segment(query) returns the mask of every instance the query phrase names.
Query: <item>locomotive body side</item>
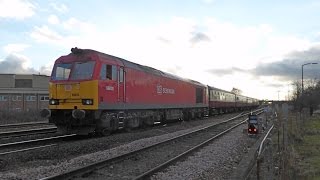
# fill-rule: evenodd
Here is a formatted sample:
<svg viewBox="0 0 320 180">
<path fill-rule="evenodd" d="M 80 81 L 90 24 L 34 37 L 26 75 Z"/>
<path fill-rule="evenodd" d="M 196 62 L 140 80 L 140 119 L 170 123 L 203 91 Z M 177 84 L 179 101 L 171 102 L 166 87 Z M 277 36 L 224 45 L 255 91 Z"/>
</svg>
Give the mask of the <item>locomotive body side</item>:
<svg viewBox="0 0 320 180">
<path fill-rule="evenodd" d="M 100 99 L 108 99 L 109 95 L 108 94 L 114 93 L 114 99 L 110 102 L 104 101 L 99 103 L 99 109 L 155 109 L 178 108 L 207 107 L 205 86 L 204 85 L 192 83 L 186 80 L 167 74 L 155 69 L 148 67 L 132 63 L 125 60 L 120 60 L 109 57 L 105 57 L 108 59 L 113 59 L 116 61 L 122 61 L 124 65 L 123 67 L 125 80 L 123 86 L 120 87 L 120 92 L 117 86 L 117 81 L 114 81 L 114 85 L 109 87 L 104 87 L 102 84 L 99 90 Z M 197 88 L 199 92 L 197 93 Z"/>
<path fill-rule="evenodd" d="M 161 122 L 179 119 L 190 119 L 198 117 L 202 117 L 208 114 L 208 91 L 206 86 L 194 81 L 183 79 L 160 71 L 155 69 L 130 62 L 126 60 L 92 50 L 87 50 L 75 49 L 72 53 L 66 56 L 63 56 L 56 60 L 54 68 L 52 72 L 49 89 L 50 98 L 49 103 L 49 121 L 57 125 L 59 131 L 81 134 L 87 134 L 93 132 L 107 134 L 121 127 L 129 129 L 138 127 L 144 125 L 153 125 L 156 120 Z"/>
</svg>

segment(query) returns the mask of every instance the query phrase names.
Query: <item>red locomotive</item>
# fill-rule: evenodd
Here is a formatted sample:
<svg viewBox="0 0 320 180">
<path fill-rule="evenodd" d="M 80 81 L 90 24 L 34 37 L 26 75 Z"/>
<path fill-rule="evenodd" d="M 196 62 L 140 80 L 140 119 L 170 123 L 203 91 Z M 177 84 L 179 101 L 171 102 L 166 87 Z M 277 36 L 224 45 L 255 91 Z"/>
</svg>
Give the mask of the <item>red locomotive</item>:
<svg viewBox="0 0 320 180">
<path fill-rule="evenodd" d="M 93 50 L 73 48 L 71 54 L 56 59 L 49 85 L 49 109 L 43 110 L 42 115 L 49 117 L 49 121 L 57 125 L 58 129 L 63 132 L 70 132 L 80 134 L 87 134 L 93 132 L 107 134 L 121 127 L 130 129 L 145 125 L 153 125 L 156 120 L 161 122 L 179 119 L 189 119 L 205 117 L 208 113 L 208 91 L 207 86 L 195 81 L 181 78 L 161 71 L 153 68 L 141 65 L 116 57 L 102 53 Z"/>
<path fill-rule="evenodd" d="M 150 67 L 141 65 L 113 56 L 92 50 L 84 49 L 72 48 L 72 52 L 68 55 L 58 58 L 55 63 L 49 84 L 49 109 L 42 110 L 42 116 L 49 117 L 49 122 L 56 124 L 58 130 L 64 133 L 69 133 L 86 134 L 94 132 L 106 135 L 120 127 L 128 129 L 146 125 L 152 125 L 156 122 L 163 122 L 180 119 L 189 120 L 187 119 L 201 118 L 209 114 L 228 112 L 257 106 L 257 100 L 205 85 L 195 81 L 181 78 Z"/>
</svg>

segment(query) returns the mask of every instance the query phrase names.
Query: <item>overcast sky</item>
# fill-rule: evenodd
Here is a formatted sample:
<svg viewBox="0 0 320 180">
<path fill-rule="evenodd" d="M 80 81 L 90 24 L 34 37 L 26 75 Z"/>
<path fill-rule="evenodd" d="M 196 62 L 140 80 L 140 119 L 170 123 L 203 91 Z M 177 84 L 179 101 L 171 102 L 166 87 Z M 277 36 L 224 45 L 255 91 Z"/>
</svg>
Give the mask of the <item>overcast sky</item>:
<svg viewBox="0 0 320 180">
<path fill-rule="evenodd" d="M 320 1 L 304 0 L 261 1 L 241 0 L 156 0 L 152 1 L 142 0 L 119 1 L 115 0 L 92 0 L 88 1 L 66 0 L 55 1 L 51 0 L 0 0 L 0 73 L 33 73 L 50 74 L 54 60 L 61 56 L 69 53 L 72 47 L 92 49 L 123 58 L 141 64 L 150 66 L 179 76 L 196 80 L 206 84 L 230 91 L 234 87 L 242 90 L 243 94 L 261 99 L 279 99 L 285 99 L 291 89 L 290 84 L 294 81 L 301 80 L 301 64 L 319 61 L 319 65 L 312 65 L 304 66 L 304 79 L 320 79 L 320 21 Z"/>
</svg>

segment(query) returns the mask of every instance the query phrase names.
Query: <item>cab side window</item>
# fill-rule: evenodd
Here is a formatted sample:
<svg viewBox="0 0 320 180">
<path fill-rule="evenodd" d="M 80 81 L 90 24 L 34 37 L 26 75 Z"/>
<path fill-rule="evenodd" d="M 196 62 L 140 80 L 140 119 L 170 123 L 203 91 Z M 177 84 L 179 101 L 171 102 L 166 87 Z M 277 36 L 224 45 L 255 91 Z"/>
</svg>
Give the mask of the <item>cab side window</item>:
<svg viewBox="0 0 320 180">
<path fill-rule="evenodd" d="M 103 64 L 101 68 L 100 75 L 100 79 L 105 80 L 117 80 L 117 67 L 114 65 L 109 65 Z"/>
<path fill-rule="evenodd" d="M 124 80 L 124 71 L 123 67 L 120 68 L 119 77 L 119 82 L 123 82 Z"/>
<path fill-rule="evenodd" d="M 107 70 L 106 75 L 106 79 L 108 80 L 112 80 L 112 66 L 110 65 L 106 65 L 106 72 Z"/>
</svg>

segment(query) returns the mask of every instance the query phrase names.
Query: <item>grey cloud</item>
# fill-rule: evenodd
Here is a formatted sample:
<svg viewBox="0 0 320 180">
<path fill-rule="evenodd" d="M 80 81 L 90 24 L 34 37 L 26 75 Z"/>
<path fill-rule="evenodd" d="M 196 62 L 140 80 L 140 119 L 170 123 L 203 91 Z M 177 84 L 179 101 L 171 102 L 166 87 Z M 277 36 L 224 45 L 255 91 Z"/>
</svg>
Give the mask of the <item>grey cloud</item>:
<svg viewBox="0 0 320 180">
<path fill-rule="evenodd" d="M 41 74 L 50 76 L 51 75 L 52 67 L 41 66 L 39 71 Z"/>
<path fill-rule="evenodd" d="M 163 37 L 159 37 L 156 39 L 166 44 L 170 44 L 171 42 L 171 41 Z"/>
<path fill-rule="evenodd" d="M 26 60 L 24 57 L 18 56 L 14 54 L 10 54 L 2 61 L 0 61 L 0 73 L 17 74 L 38 74 L 39 72 L 33 68 L 25 68 L 24 69 L 23 64 Z M 41 74 L 46 74 L 46 75 L 50 74 L 49 70 L 47 68 L 43 67 L 40 68 L 40 72 Z"/>
<path fill-rule="evenodd" d="M 275 88 L 278 88 L 287 86 L 287 84 L 279 83 L 269 83 L 262 81 L 261 82 L 267 86 Z"/>
<path fill-rule="evenodd" d="M 206 71 L 208 72 L 215 75 L 222 76 L 230 75 L 236 72 L 247 72 L 244 70 L 239 68 L 233 67 L 232 68 L 222 69 L 211 69 Z"/>
<path fill-rule="evenodd" d="M 292 60 L 282 60 L 284 61 L 269 63 L 263 64 L 259 64 L 256 68 L 251 71 L 254 74 L 260 76 L 277 76 L 288 77 L 292 77 L 296 78 L 299 74 L 299 71 L 301 71 L 301 67 L 298 66 L 297 62 L 292 62 Z"/>
<path fill-rule="evenodd" d="M 209 42 L 212 40 L 207 35 L 201 32 L 193 32 L 192 34 L 192 38 L 190 40 L 191 43 L 194 44 L 201 42 Z"/>
<path fill-rule="evenodd" d="M 313 47 L 312 47 L 309 49 L 305 51 L 295 51 L 289 54 L 288 57 L 292 59 L 301 59 L 303 61 L 319 61 L 320 59 L 320 45 L 318 45 Z"/>
<path fill-rule="evenodd" d="M 304 66 L 304 78 L 319 78 L 320 75 L 320 47 L 313 47 L 306 51 L 296 51 L 289 54 L 288 54 L 286 58 L 278 62 L 266 63 L 259 64 L 256 68 L 250 71 L 252 73 L 255 75 L 260 76 L 278 76 L 284 79 L 289 80 L 294 80 L 298 78 L 301 78 L 302 69 L 301 68 L 302 64 L 313 62 L 311 63 L 319 63 L 318 65 L 312 65 Z"/>
</svg>

